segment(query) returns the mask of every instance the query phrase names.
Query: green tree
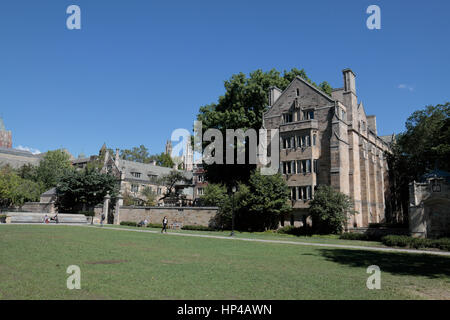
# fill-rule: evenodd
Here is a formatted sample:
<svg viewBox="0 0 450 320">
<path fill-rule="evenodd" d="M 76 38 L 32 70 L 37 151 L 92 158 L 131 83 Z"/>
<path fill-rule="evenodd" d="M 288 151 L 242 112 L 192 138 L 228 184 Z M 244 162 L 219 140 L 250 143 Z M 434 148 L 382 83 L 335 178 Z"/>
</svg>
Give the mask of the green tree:
<svg viewBox="0 0 450 320">
<path fill-rule="evenodd" d="M 156 161 L 156 165 L 164 167 L 173 168 L 173 167 L 175 164 L 172 159 L 171 156 L 165 153 L 160 153 L 162 154 L 153 155 L 150 157 L 151 161 Z"/>
<path fill-rule="evenodd" d="M 267 72 L 259 70 L 250 73 L 248 77 L 243 73 L 232 75 L 231 79 L 225 81 L 225 94 L 219 97 L 218 102 L 200 107 L 199 113 L 196 119 L 203 122 L 203 131 L 212 128 L 218 129 L 222 131 L 223 136 L 225 136 L 225 129 L 241 129 L 246 130 L 250 128 L 258 130 L 262 127 L 262 121 L 263 113 L 267 110 L 268 102 L 268 94 L 270 86 L 276 86 L 282 90 L 284 90 L 296 76 L 300 76 L 309 82 L 315 85 L 307 76 L 304 70 L 294 68 L 289 71 L 285 70 L 283 74 L 274 69 Z M 225 160 L 222 164 L 204 165 L 207 172 L 207 180 L 213 183 L 223 183 L 229 187 L 239 181 L 245 182 L 249 179 L 251 171 L 255 169 L 256 165 L 225 165 Z M 225 149 L 226 147 L 224 143 L 224 161 L 226 156 Z M 249 163 L 247 154 L 246 163 Z M 328 88 L 324 83 L 323 88 Z M 205 142 L 204 147 L 209 143 Z"/>
<path fill-rule="evenodd" d="M 348 220 L 349 214 L 354 214 L 352 202 L 350 197 L 336 190 L 330 186 L 323 185 L 318 187 L 310 204 L 309 212 L 312 218 L 313 229 L 317 232 L 323 234 L 338 234 L 342 232 Z"/>
<path fill-rule="evenodd" d="M 80 171 L 72 170 L 65 171 L 56 188 L 57 198 L 57 202 L 56 204 L 60 212 L 73 212 L 86 211 L 87 209 L 91 209 L 96 205 L 103 203 L 104 198 L 108 192 L 112 199 L 112 204 L 114 204 L 118 193 L 118 183 L 116 178 L 112 175 L 100 173 L 98 170 L 90 168 L 86 168 Z"/>
<path fill-rule="evenodd" d="M 156 204 L 156 198 L 157 196 L 155 192 L 149 187 L 145 187 L 142 191 L 142 195 L 145 198 L 143 202 L 145 206 L 155 206 Z"/>
<path fill-rule="evenodd" d="M 280 174 L 272 175 L 262 175 L 258 169 L 251 174 L 248 184 L 247 190 L 242 190 L 244 186 L 242 184 L 239 189 L 241 190 L 238 219 L 238 225 L 244 229 L 259 230 L 276 229 L 280 221 L 291 209 L 289 201 L 289 188 L 283 178 Z"/>
<path fill-rule="evenodd" d="M 36 174 L 35 178 L 37 182 L 41 182 L 47 190 L 52 188 L 56 186 L 60 178 L 64 175 L 66 171 L 73 169 L 71 164 L 69 155 L 65 151 L 61 150 L 56 150 L 54 151 L 48 151 L 40 162 L 36 169 Z"/>
<path fill-rule="evenodd" d="M 6 166 L 0 169 L 0 206 L 3 207 L 18 206 L 22 206 L 26 202 L 30 202 L 39 201 L 40 196 L 42 188 L 42 186 L 38 183 L 28 180 L 22 178 L 14 172 L 14 170 L 10 166 Z"/>
<path fill-rule="evenodd" d="M 183 172 L 176 170 L 172 170 L 169 174 L 163 175 L 157 180 L 157 184 L 160 185 L 165 186 L 166 190 L 163 196 L 160 200 L 164 200 L 172 202 L 176 202 L 183 199 L 182 190 L 175 187 L 179 184 L 184 184 L 190 181 L 185 177 Z"/>
<path fill-rule="evenodd" d="M 120 158 L 126 160 L 144 163 L 150 163 L 151 161 L 152 160 L 148 150 L 144 145 L 140 145 L 139 147 L 134 147 L 131 149 L 125 149 L 120 151 Z"/>
<path fill-rule="evenodd" d="M 409 158 L 411 165 L 414 165 L 414 169 L 417 179 L 426 172 L 433 169 L 437 164 L 441 170 L 450 171 L 450 137 L 450 102 L 433 106 L 428 106 L 421 110 L 416 111 L 406 120 L 406 131 L 398 137 L 399 151 L 404 155 Z"/>
<path fill-rule="evenodd" d="M 405 124 L 406 130 L 396 137 L 396 141 L 392 146 L 392 153 L 386 153 L 389 169 L 390 200 L 386 203 L 388 208 L 387 212 L 390 213 L 387 217 L 388 222 L 407 222 L 408 213 L 409 183 L 415 180 L 419 180 L 422 175 L 436 168 L 447 171 L 450 171 L 450 132 L 450 102 L 433 106 L 426 106 L 424 109 L 413 112 L 408 118 Z"/>
<path fill-rule="evenodd" d="M 217 214 L 215 218 L 215 222 L 217 226 L 221 229 L 230 229 L 231 225 L 232 213 L 232 203 L 231 197 L 227 193 L 227 189 L 225 185 L 219 184 L 208 184 L 204 190 L 204 194 L 200 197 L 200 201 L 201 205 L 205 206 L 218 207 L 219 209 Z"/>
</svg>

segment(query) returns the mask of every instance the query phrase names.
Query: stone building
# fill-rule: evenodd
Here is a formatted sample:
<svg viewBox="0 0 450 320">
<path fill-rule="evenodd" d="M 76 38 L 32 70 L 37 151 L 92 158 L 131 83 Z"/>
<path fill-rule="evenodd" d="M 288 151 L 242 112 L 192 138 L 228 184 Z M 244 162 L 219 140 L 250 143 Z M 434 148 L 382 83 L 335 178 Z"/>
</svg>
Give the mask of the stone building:
<svg viewBox="0 0 450 320">
<path fill-rule="evenodd" d="M 450 235 L 450 173 L 436 170 L 423 176 L 420 182 L 413 181 L 409 186 L 410 190 L 409 201 L 409 227 L 411 235 L 417 237 L 437 237 Z"/>
<path fill-rule="evenodd" d="M 318 185 L 329 185 L 351 197 L 357 213 L 349 219 L 348 228 L 366 227 L 371 223 L 383 222 L 385 218 L 385 199 L 388 189 L 387 163 L 383 153 L 389 150 L 389 137 L 378 137 L 375 115 L 366 115 L 363 103 L 358 101 L 355 82 L 355 74 L 349 69 L 343 69 L 344 87 L 333 90 L 331 97 L 300 77 L 296 77 L 284 91 L 274 87 L 270 88 L 269 99 L 270 107 L 264 115 L 264 128 L 269 129 L 279 129 L 280 137 L 280 171 L 284 176 L 291 191 L 291 197 L 293 209 L 290 219 L 290 224 L 306 223 L 309 204 Z"/>
<path fill-rule="evenodd" d="M 122 196 L 128 194 L 137 201 L 145 201 L 146 199 L 143 193 L 146 188 L 150 189 L 155 193 L 157 205 L 163 206 L 172 205 L 177 205 L 161 199 L 167 191 L 165 186 L 159 184 L 158 179 L 165 175 L 169 174 L 175 168 L 170 168 L 157 166 L 155 161 L 148 163 L 143 163 L 121 159 L 119 155 L 119 149 L 116 149 L 115 155 L 111 154 L 104 144 L 97 157 L 96 155 L 86 158 L 76 159 L 72 161 L 73 166 L 80 169 L 84 168 L 90 163 L 94 161 L 103 161 L 101 171 L 105 173 L 110 173 L 116 176 L 120 182 L 120 192 Z M 178 183 L 175 187 L 183 196 L 185 204 L 191 204 L 194 198 L 193 195 L 194 189 L 191 183 L 192 179 L 192 172 L 186 171 L 182 171 L 189 183 Z M 123 205 L 123 199 L 120 204 Z"/>
<path fill-rule="evenodd" d="M 11 131 L 7 131 L 4 125 L 3 119 L 1 117 L 0 120 L 0 147 L 3 148 L 9 149 L 12 148 L 12 133 Z"/>
</svg>

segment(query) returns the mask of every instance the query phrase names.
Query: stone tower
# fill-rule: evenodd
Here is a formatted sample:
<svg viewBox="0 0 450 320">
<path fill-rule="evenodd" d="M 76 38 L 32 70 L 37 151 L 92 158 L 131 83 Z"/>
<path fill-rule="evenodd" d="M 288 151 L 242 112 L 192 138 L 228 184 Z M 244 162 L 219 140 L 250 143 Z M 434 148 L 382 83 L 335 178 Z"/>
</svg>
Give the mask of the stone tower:
<svg viewBox="0 0 450 320">
<path fill-rule="evenodd" d="M 187 171 L 192 171 L 193 169 L 193 152 L 192 147 L 190 143 L 190 141 L 189 140 L 186 144 L 186 149 L 185 153 L 183 157 L 184 163 L 184 169 Z"/>
<path fill-rule="evenodd" d="M 165 149 L 165 153 L 170 156 L 172 156 L 172 144 L 170 140 L 169 139 L 166 143 Z"/>
<path fill-rule="evenodd" d="M 0 147 L 7 148 L 12 148 L 12 133 L 11 131 L 7 131 L 4 125 L 3 120 L 4 119 L 0 118 Z"/>
</svg>

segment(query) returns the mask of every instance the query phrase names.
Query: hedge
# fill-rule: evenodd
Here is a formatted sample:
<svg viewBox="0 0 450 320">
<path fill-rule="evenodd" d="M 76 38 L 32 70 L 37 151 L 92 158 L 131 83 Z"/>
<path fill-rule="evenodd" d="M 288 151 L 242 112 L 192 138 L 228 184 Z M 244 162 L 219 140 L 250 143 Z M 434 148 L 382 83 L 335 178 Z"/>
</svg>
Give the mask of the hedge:
<svg viewBox="0 0 450 320">
<path fill-rule="evenodd" d="M 299 236 L 306 235 L 312 235 L 313 233 L 312 229 L 309 227 L 298 227 L 290 226 L 286 226 L 277 230 L 276 232 L 282 234 L 287 234 Z"/>
<path fill-rule="evenodd" d="M 339 239 L 348 240 L 370 241 L 381 241 L 381 236 L 376 234 L 371 234 L 363 233 L 365 234 L 353 232 L 348 232 L 341 235 L 340 235 Z"/>
<path fill-rule="evenodd" d="M 122 221 L 121 220 L 120 225 L 129 226 L 137 227 L 137 223 L 136 222 L 126 221 Z"/>
<path fill-rule="evenodd" d="M 163 227 L 162 224 L 149 223 L 148 222 L 147 227 L 152 228 L 161 228 Z"/>
<path fill-rule="evenodd" d="M 390 235 L 384 237 L 381 239 L 383 243 L 388 246 L 397 247 L 403 247 L 419 249 L 420 248 L 434 248 L 447 251 L 450 251 L 450 238 L 432 239 L 416 238 L 405 236 Z"/>
<path fill-rule="evenodd" d="M 216 229 L 205 226 L 197 225 L 186 225 L 181 227 L 182 230 L 189 230 L 206 231 L 216 231 Z"/>
</svg>

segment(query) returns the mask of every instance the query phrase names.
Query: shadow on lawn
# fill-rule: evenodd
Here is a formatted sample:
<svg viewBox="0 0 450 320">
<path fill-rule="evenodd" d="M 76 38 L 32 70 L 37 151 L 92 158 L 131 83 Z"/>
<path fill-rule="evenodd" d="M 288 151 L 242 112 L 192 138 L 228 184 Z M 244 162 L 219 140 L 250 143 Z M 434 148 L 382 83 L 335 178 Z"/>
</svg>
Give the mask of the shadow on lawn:
<svg viewBox="0 0 450 320">
<path fill-rule="evenodd" d="M 402 275 L 423 276 L 431 278 L 438 278 L 444 276 L 450 276 L 450 257 L 445 257 L 432 255 L 422 254 L 392 253 L 358 250 L 330 249 L 320 249 L 321 253 L 327 260 L 341 264 L 348 265 L 352 267 L 360 267 L 367 268 L 368 266 L 375 265 L 379 266 L 382 272 L 388 272 L 394 274 Z"/>
</svg>

